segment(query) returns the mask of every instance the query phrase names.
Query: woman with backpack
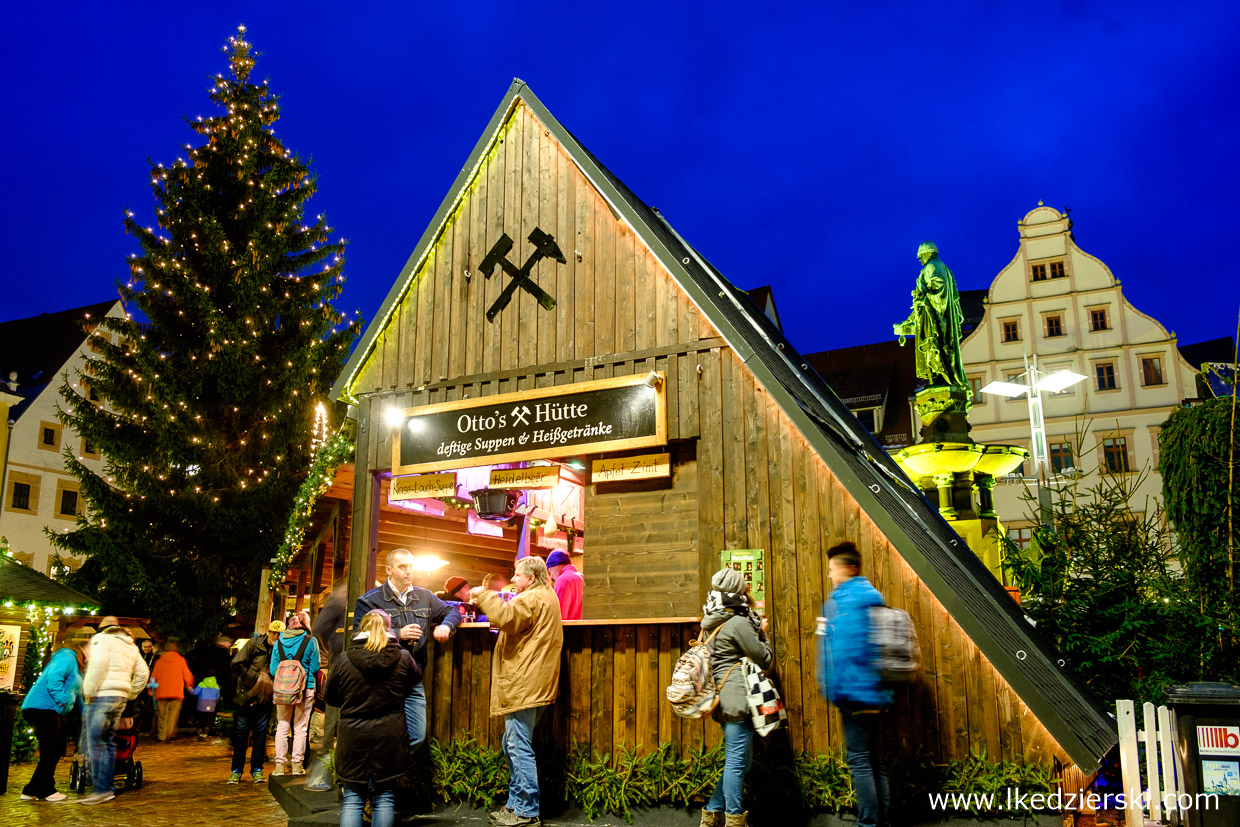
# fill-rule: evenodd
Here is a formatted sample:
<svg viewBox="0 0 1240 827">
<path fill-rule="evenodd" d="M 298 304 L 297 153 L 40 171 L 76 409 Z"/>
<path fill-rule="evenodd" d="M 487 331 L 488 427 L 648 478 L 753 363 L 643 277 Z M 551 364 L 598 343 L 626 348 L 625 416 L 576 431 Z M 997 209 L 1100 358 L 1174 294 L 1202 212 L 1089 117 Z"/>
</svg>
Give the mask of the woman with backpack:
<svg viewBox="0 0 1240 827">
<path fill-rule="evenodd" d="M 362 617 L 358 633 L 344 652 L 333 660 L 325 691 L 326 703 L 340 708 L 334 768 L 342 785 L 344 798 L 340 827 L 361 827 L 364 804 L 368 797 L 373 801 L 372 827 L 391 827 L 394 823 L 395 788 L 407 765 L 409 743 L 405 726 L 405 700 L 420 676 L 420 669 L 407 651 L 399 646 L 387 612 L 375 608 Z"/>
<path fill-rule="evenodd" d="M 291 615 L 284 631 L 273 645 L 269 668 L 273 679 L 273 698 L 277 717 L 274 777 L 286 774 L 303 775 L 309 723 L 315 696 L 315 678 L 320 666 L 320 655 L 317 641 L 309 633 L 308 618 L 304 612 Z M 290 758 L 289 751 L 290 727 L 292 736 L 292 753 Z"/>
<path fill-rule="evenodd" d="M 754 729 L 747 700 L 748 693 L 740 660 L 746 656 L 764 670 L 770 666 L 772 653 L 765 637 L 768 621 L 756 613 L 750 589 L 741 572 L 726 566 L 713 575 L 701 623 L 702 637 L 713 634 L 711 645 L 713 674 L 717 685 L 719 702 L 711 715 L 723 728 L 725 747 L 724 771 L 701 815 L 701 827 L 745 827 L 747 814 L 741 807 L 745 776 L 749 767 Z"/>
</svg>

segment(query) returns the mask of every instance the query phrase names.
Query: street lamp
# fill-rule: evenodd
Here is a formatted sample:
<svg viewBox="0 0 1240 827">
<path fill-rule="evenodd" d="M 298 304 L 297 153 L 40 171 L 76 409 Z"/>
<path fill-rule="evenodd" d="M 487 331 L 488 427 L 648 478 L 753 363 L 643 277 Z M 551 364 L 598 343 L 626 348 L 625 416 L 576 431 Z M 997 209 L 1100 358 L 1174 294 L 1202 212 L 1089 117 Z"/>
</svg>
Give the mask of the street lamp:
<svg viewBox="0 0 1240 827">
<path fill-rule="evenodd" d="M 1037 365 L 1037 356 L 1024 355 L 1025 371 L 1016 378 L 1025 380 L 1020 382 L 1002 381 L 993 381 L 981 388 L 981 392 L 1015 398 L 1027 394 L 1029 417 L 1032 434 L 1032 454 L 1039 483 L 1039 502 L 1043 524 L 1050 524 L 1051 505 L 1048 486 L 1048 454 L 1043 414 L 1042 391 L 1060 392 L 1085 380 L 1086 376 L 1067 370 L 1060 370 L 1048 373 L 1040 370 Z"/>
</svg>

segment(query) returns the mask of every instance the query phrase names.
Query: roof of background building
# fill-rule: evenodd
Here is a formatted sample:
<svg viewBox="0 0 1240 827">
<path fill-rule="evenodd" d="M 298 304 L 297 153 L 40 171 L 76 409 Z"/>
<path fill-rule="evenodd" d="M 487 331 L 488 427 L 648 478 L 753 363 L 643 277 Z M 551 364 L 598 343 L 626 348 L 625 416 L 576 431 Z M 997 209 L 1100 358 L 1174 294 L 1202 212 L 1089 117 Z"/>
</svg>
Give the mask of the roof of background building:
<svg viewBox="0 0 1240 827">
<path fill-rule="evenodd" d="M 581 171 L 639 236 L 809 442 L 811 446 L 935 596 L 1072 759 L 1090 772 L 1117 741 L 1115 725 L 1096 696 L 1069 670 L 1057 665 L 1059 656 L 1050 642 L 1030 624 L 1012 598 L 815 370 L 745 292 L 732 284 L 673 229 L 657 210 L 644 203 L 561 125 L 521 80 L 515 80 L 411 256 L 414 261 L 436 241 L 436 230 L 448 217 L 488 147 L 488 142 L 519 100 L 525 103 L 566 151 Z M 347 397 L 353 372 L 369 357 L 390 310 L 403 296 L 404 283 L 395 283 L 332 390 L 335 398 Z"/>
<path fill-rule="evenodd" d="M 0 599 L 9 600 L 18 605 L 34 602 L 45 604 L 49 603 L 78 608 L 85 607 L 97 607 L 96 603 L 86 595 L 60 583 L 25 565 L 5 556 L 0 556 Z"/>
<path fill-rule="evenodd" d="M 1236 359 L 1235 343 L 1232 337 L 1228 336 L 1195 343 L 1178 345 L 1179 353 L 1195 368 L 1199 370 L 1203 363 L 1211 362 L 1234 363 Z"/>
<path fill-rule="evenodd" d="M 98 320 L 107 314 L 120 300 L 114 300 L 0 323 L 0 382 L 7 382 L 12 373 L 16 373 L 17 388 L 9 392 L 21 397 L 24 401 L 13 406 L 9 414 L 10 419 L 17 420 L 28 406 L 48 385 L 59 381 L 59 374 L 66 363 L 87 337 L 82 325 L 90 319 Z"/>
<path fill-rule="evenodd" d="M 883 410 L 882 426 L 874 435 L 886 449 L 896 449 L 913 443 L 912 416 L 909 401 L 921 380 L 916 376 L 915 345 L 910 339 L 902 348 L 895 337 L 888 341 L 807 354 L 805 359 L 844 403 L 853 409 L 874 407 L 881 402 Z"/>
</svg>

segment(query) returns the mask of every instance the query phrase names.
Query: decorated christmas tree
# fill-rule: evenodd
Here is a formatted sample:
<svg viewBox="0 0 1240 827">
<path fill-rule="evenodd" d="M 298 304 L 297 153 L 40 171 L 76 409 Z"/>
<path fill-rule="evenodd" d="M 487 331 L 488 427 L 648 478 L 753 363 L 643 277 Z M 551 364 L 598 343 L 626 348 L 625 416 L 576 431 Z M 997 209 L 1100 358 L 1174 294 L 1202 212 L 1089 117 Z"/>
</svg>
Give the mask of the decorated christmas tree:
<svg viewBox="0 0 1240 827">
<path fill-rule="evenodd" d="M 192 639 L 216 634 L 230 613 L 256 599 L 260 570 L 278 549 L 295 495 L 310 467 L 313 413 L 342 366 L 360 320 L 349 323 L 329 304 L 341 291 L 344 239 L 332 239 L 323 215 L 307 220 L 306 204 L 317 188 L 308 167 L 272 134 L 280 108 L 266 81 L 252 82 L 254 55 L 241 27 L 225 48 L 230 73 L 217 75 L 209 94 L 219 113 L 189 124 L 199 138 L 174 163 L 153 165 L 151 176 L 157 216 L 150 227 L 128 211 L 125 226 L 142 247 L 129 261 L 130 278 L 119 286 L 130 316 L 102 320 L 93 343 L 99 355 L 87 362 L 81 382 L 69 376 L 62 387 L 63 421 L 104 454 L 104 472 L 99 475 L 70 456 L 69 469 L 80 481 L 87 508 L 75 531 L 51 536 L 59 548 L 87 558 L 72 583 L 99 596 L 107 612 L 149 614 L 165 632 Z"/>
</svg>

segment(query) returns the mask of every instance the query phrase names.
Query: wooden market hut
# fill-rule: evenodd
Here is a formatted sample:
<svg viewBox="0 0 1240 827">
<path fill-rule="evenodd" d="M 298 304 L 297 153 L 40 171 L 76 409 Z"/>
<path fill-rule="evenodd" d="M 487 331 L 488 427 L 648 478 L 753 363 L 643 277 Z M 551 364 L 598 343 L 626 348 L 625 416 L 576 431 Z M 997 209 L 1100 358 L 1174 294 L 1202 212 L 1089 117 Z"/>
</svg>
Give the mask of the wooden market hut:
<svg viewBox="0 0 1240 827">
<path fill-rule="evenodd" d="M 761 549 L 778 679 L 788 705 L 792 747 L 814 753 L 843 746 L 838 715 L 818 696 L 814 623 L 829 587 L 824 551 L 840 541 L 853 540 L 864 554 L 864 571 L 892 605 L 908 609 L 917 625 L 925 659 L 921 680 L 898 693 L 887 745 L 907 754 L 924 745 L 938 762 L 959 758 L 982 746 L 993 759 L 1032 761 L 1090 775 L 1116 740 L 1114 725 L 993 577 L 762 311 L 582 146 L 520 81 L 514 81 L 335 385 L 333 395 L 351 404 L 358 437 L 348 541 L 350 600 L 374 584 L 388 550 L 400 546 L 438 553 L 458 567 L 511 563 L 518 539 L 510 534 L 474 543 L 459 512 L 454 527 L 438 518 L 393 517 L 392 485 L 441 489 L 437 476 L 473 465 L 505 471 L 547 462 L 580 471 L 580 565 L 586 578 L 585 620 L 566 623 L 562 694 L 552 717 L 553 738 L 610 753 L 618 746 L 714 743 L 718 726 L 676 717 L 662 697 L 673 662 L 694 634 L 708 583 L 725 550 Z M 433 655 L 427 677 L 431 736 L 444 740 L 466 734 L 497 747 L 502 727 L 488 717 L 492 636 L 482 628 L 464 628 Z M 551 410 L 587 411 L 567 443 L 524 441 L 498 419 Z M 598 475 L 627 465 L 615 460 L 666 453 L 666 475 L 642 479 Z M 611 435 L 587 431 L 608 421 Z"/>
<path fill-rule="evenodd" d="M 83 616 L 93 615 L 99 607 L 91 598 L 6 555 L 0 555 L 0 690 L 23 692 L 29 690 L 24 681 L 24 668 L 27 649 L 34 632 L 40 636 L 45 650 L 55 641 L 59 642 L 64 630 Z"/>
</svg>

